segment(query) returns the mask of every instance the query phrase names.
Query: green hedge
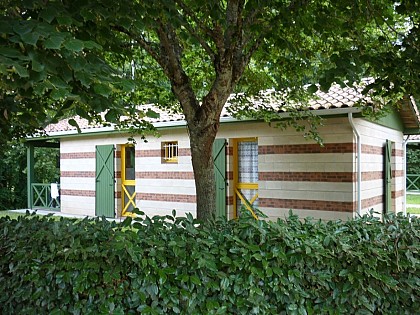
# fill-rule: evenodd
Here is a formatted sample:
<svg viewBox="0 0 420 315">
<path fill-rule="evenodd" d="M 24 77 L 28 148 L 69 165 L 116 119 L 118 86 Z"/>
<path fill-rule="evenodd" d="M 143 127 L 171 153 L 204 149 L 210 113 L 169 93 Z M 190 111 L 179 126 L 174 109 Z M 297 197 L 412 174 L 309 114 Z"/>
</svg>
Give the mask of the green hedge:
<svg viewBox="0 0 420 315">
<path fill-rule="evenodd" d="M 418 314 L 420 309 L 419 248 L 420 220 L 415 218 L 388 217 L 383 224 L 371 217 L 345 222 L 300 221 L 296 216 L 290 216 L 287 221 L 269 222 L 244 219 L 236 221 L 210 223 L 199 227 L 192 218 L 158 217 L 119 224 L 100 219 L 79 221 L 68 219 L 57 221 L 47 217 L 29 216 L 15 220 L 0 218 L 0 314 L 220 314 Z"/>
</svg>

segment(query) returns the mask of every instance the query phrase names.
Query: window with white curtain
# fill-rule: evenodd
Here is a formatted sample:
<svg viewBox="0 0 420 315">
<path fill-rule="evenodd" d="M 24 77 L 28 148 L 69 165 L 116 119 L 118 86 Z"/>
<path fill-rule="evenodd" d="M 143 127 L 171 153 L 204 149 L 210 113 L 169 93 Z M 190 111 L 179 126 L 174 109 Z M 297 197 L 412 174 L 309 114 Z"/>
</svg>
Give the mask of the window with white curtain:
<svg viewBox="0 0 420 315">
<path fill-rule="evenodd" d="M 258 190 L 257 186 L 258 182 L 258 144 L 257 140 L 251 139 L 253 140 L 239 140 L 237 143 L 237 158 L 238 164 L 237 177 L 238 185 L 237 189 L 240 194 L 253 206 L 258 206 L 258 197 L 257 199 Z M 240 212 L 239 210 L 244 204 L 239 195 L 236 195 L 236 212 L 239 217 Z"/>
</svg>

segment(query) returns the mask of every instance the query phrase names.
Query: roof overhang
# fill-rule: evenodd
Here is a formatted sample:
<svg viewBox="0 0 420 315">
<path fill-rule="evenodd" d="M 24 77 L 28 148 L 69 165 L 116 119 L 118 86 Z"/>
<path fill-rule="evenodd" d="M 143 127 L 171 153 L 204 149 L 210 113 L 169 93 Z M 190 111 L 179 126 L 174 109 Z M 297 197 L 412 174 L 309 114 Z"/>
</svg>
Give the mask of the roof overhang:
<svg viewBox="0 0 420 315">
<path fill-rule="evenodd" d="M 400 102 L 399 113 L 403 122 L 404 126 L 404 134 L 409 135 L 420 134 L 420 116 L 418 108 L 416 103 L 413 97 L 404 97 Z"/>
<path fill-rule="evenodd" d="M 97 127 L 81 129 L 79 133 L 76 129 L 61 131 L 56 131 L 48 133 L 45 135 L 31 137 L 27 137 L 27 141 L 35 141 L 44 138 L 54 139 L 78 136 L 90 136 L 100 134 L 106 134 L 113 133 L 111 134 L 125 133 L 129 130 L 125 129 L 118 129 L 113 126 L 108 126 L 104 127 Z M 303 117 L 312 115 L 316 115 L 322 117 L 339 116 L 346 115 L 349 113 L 361 113 L 362 109 L 355 107 L 348 107 L 344 108 L 334 108 L 328 109 L 308 110 L 308 112 L 302 114 Z M 164 121 L 153 123 L 153 126 L 158 129 L 163 129 L 185 127 L 187 126 L 187 121 L 183 120 L 176 120 Z M 250 118 L 235 118 L 231 116 L 224 116 L 220 118 L 220 124 L 247 122 L 257 122 L 257 120 Z M 279 119 L 286 119 L 292 116 L 292 114 L 287 112 L 278 113 Z"/>
</svg>

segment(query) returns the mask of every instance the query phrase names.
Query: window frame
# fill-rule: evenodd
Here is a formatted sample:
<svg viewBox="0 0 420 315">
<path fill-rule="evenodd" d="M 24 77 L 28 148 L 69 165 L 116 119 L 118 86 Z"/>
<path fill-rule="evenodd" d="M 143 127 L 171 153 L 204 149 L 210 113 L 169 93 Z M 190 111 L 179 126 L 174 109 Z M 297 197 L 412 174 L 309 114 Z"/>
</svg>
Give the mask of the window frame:
<svg viewBox="0 0 420 315">
<path fill-rule="evenodd" d="M 161 146 L 162 150 L 162 154 L 161 156 L 163 165 L 164 164 L 174 164 L 178 163 L 179 159 L 179 146 L 178 141 L 163 141 Z"/>
</svg>

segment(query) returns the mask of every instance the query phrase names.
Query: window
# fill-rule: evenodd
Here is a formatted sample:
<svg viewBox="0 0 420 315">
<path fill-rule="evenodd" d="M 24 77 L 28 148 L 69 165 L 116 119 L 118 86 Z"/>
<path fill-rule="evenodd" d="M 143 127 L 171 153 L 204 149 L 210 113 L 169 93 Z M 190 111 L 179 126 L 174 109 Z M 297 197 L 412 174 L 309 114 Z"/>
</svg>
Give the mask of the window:
<svg viewBox="0 0 420 315">
<path fill-rule="evenodd" d="M 253 207 L 258 207 L 258 142 L 257 138 L 246 138 L 244 139 L 234 139 L 234 150 L 233 154 L 234 162 L 234 194 L 235 192 L 234 201 L 234 217 L 238 217 L 240 214 L 240 210 L 243 206 L 251 213 L 254 218 L 258 218 L 254 211 Z"/>
<path fill-rule="evenodd" d="M 177 163 L 178 161 L 178 142 L 176 141 L 173 141 L 169 142 L 162 142 L 162 162 L 165 163 Z"/>
</svg>

